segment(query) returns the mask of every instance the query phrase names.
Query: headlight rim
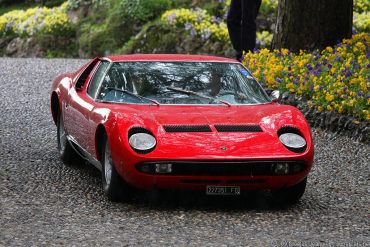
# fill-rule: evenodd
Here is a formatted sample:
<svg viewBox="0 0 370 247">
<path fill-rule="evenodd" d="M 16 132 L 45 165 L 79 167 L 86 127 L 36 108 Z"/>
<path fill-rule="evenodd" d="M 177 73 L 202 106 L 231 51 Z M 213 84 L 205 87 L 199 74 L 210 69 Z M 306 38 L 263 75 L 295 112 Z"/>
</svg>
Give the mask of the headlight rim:
<svg viewBox="0 0 370 247">
<path fill-rule="evenodd" d="M 157 141 L 155 137 L 152 132 L 145 128 L 141 127 L 134 127 L 128 130 L 128 141 L 129 145 L 133 151 L 134 150 L 136 153 L 141 154 L 147 154 L 151 152 L 155 149 L 157 145 Z M 153 138 L 154 142 L 153 146 L 148 149 L 140 149 L 136 147 L 133 146 L 130 141 L 131 137 L 136 134 L 145 134 L 150 136 Z"/>
<path fill-rule="evenodd" d="M 306 151 L 307 147 L 307 141 L 301 132 L 297 127 L 293 126 L 284 126 L 278 130 L 278 135 L 279 141 L 283 144 L 285 148 L 296 153 L 302 153 Z M 302 146 L 298 147 L 293 147 L 288 145 L 281 140 L 281 136 L 285 134 L 291 134 L 296 135 L 302 138 L 302 140 L 306 143 Z"/>
</svg>

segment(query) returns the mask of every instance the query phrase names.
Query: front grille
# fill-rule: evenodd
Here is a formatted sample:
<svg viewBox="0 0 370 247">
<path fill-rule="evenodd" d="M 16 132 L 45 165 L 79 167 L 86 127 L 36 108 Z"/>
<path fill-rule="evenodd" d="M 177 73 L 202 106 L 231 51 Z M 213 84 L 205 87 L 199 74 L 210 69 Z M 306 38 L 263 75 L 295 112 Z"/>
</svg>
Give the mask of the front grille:
<svg viewBox="0 0 370 247">
<path fill-rule="evenodd" d="M 137 170 L 149 174 L 156 174 L 155 168 L 156 164 L 171 164 L 172 172 L 165 174 L 159 174 L 161 175 L 198 176 L 275 176 L 273 169 L 278 163 L 289 163 L 289 172 L 287 175 L 298 173 L 305 169 L 306 165 L 305 161 L 246 161 L 224 162 L 217 161 L 213 162 L 203 161 L 204 162 L 190 161 L 162 161 L 160 162 L 149 162 L 141 163 L 136 165 Z"/>
<path fill-rule="evenodd" d="M 164 125 L 163 128 L 164 128 L 166 132 L 212 132 L 211 128 L 207 125 Z"/>
<path fill-rule="evenodd" d="M 215 125 L 216 130 L 219 132 L 262 132 L 262 130 L 260 126 L 258 125 Z"/>
</svg>

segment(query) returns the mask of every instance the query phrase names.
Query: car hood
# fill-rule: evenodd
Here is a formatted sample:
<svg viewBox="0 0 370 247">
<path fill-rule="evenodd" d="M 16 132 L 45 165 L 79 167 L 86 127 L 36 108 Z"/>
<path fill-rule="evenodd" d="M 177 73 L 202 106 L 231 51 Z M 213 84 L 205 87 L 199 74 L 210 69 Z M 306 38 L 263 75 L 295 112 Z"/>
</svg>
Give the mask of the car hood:
<svg viewBox="0 0 370 247">
<path fill-rule="evenodd" d="M 256 159 L 296 157 L 303 155 L 287 150 L 278 139 L 277 131 L 282 127 L 287 125 L 299 128 L 307 142 L 306 154 L 312 145 L 309 127 L 302 113 L 293 107 L 271 103 L 273 104 L 249 106 L 242 105 L 230 106 L 217 105 L 211 106 L 154 106 L 156 105 L 118 107 L 113 110 L 119 125 L 120 131 L 126 141 L 128 137 L 128 129 L 135 127 L 143 127 L 151 131 L 157 140 L 157 148 L 149 155 L 153 157 L 172 159 L 182 158 L 197 159 L 226 159 L 246 159 L 251 158 Z M 220 131 L 216 125 L 227 126 L 226 130 Z"/>
</svg>

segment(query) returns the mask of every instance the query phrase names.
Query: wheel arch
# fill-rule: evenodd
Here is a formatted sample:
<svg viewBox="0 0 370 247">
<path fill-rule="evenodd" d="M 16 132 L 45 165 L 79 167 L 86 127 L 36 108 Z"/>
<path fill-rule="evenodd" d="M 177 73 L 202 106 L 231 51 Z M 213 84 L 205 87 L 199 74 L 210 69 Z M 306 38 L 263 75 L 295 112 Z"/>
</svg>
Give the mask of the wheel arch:
<svg viewBox="0 0 370 247">
<path fill-rule="evenodd" d="M 59 99 L 57 93 L 54 91 L 51 96 L 51 111 L 53 120 L 55 124 L 57 124 L 59 111 L 61 110 L 60 107 Z"/>
<path fill-rule="evenodd" d="M 96 156 L 98 161 L 101 161 L 102 155 L 102 153 L 104 142 L 107 137 L 107 133 L 104 125 L 103 124 L 99 124 L 96 131 L 95 138 L 95 144 Z"/>
</svg>

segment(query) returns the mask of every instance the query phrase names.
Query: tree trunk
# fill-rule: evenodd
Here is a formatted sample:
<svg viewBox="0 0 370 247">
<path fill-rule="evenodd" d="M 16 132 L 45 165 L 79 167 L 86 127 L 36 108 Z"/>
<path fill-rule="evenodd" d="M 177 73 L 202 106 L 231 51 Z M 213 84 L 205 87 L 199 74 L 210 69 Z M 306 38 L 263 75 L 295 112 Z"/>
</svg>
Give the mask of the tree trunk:
<svg viewBox="0 0 370 247">
<path fill-rule="evenodd" d="M 288 48 L 293 51 L 297 51 L 301 49 L 306 50 L 320 49 L 337 44 L 344 38 L 350 38 L 352 34 L 353 0 L 296 0 L 279 0 L 277 24 L 272 43 L 272 49 Z"/>
</svg>

